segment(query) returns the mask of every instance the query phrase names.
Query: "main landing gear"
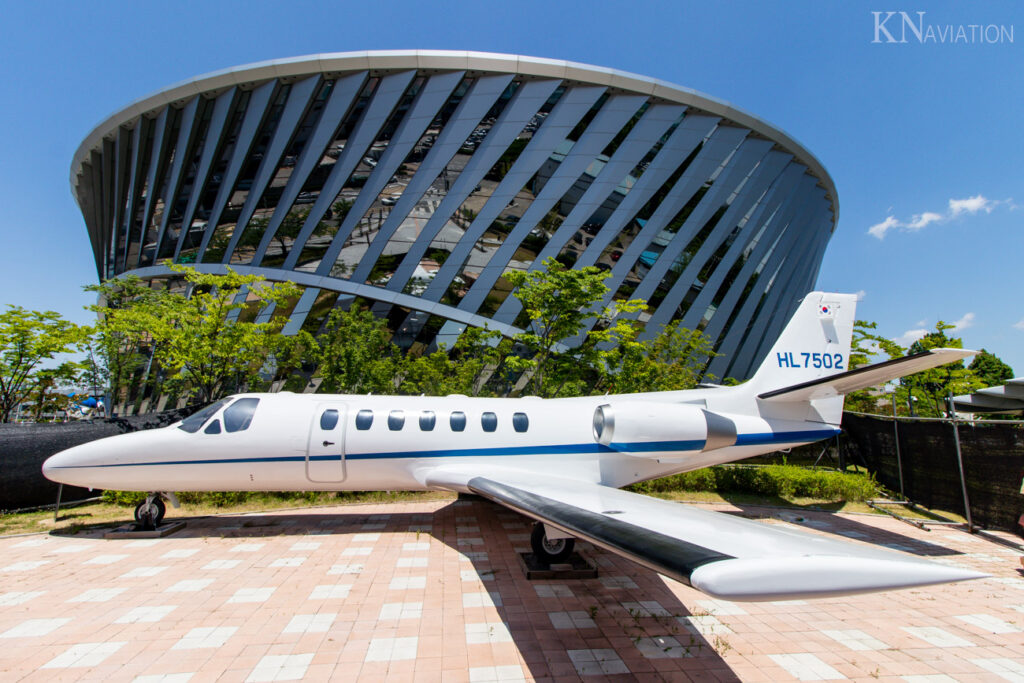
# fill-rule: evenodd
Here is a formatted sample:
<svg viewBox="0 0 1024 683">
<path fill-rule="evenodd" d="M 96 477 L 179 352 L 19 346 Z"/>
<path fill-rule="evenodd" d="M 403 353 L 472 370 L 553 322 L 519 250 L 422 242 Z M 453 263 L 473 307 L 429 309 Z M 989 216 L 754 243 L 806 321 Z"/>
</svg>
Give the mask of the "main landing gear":
<svg viewBox="0 0 1024 683">
<path fill-rule="evenodd" d="M 146 500 L 136 506 L 134 515 L 135 519 L 141 530 L 151 531 L 161 524 L 166 514 L 166 506 L 162 497 L 167 497 L 175 508 L 180 506 L 174 493 L 164 493 L 154 492 L 148 494 Z"/>
<path fill-rule="evenodd" d="M 531 535 L 531 546 L 535 556 L 548 565 L 552 564 L 561 563 L 568 559 L 574 550 L 575 539 L 568 536 L 562 536 L 555 538 L 550 538 L 546 526 L 540 522 L 536 522 Z"/>
</svg>

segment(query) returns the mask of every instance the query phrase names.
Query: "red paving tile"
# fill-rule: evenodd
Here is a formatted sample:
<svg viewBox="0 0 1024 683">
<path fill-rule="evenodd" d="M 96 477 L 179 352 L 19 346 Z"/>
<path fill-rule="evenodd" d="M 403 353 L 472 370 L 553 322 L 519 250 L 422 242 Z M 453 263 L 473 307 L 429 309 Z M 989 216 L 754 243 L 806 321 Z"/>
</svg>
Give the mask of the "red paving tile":
<svg viewBox="0 0 1024 683">
<path fill-rule="evenodd" d="M 97 533 L 69 537 L 38 535 L 0 538 L 0 680 L 129 680 L 142 675 L 193 674 L 191 681 L 227 681 L 300 675 L 309 680 L 473 681 L 520 671 L 523 680 L 580 680 L 580 652 L 611 653 L 631 674 L 587 675 L 585 680 L 814 680 L 825 672 L 855 680 L 943 675 L 959 680 L 1019 680 L 1024 673 L 1024 584 L 1018 552 L 949 528 L 927 532 L 885 517 L 801 512 L 802 523 L 788 522 L 820 534 L 848 533 L 859 542 L 897 544 L 917 554 L 989 572 L 994 578 L 954 585 L 817 601 L 737 604 L 708 602 L 708 596 L 582 542 L 579 548 L 599 565 L 601 576 L 593 580 L 527 582 L 514 549 L 529 530 L 529 521 L 483 500 L 338 507 L 190 520 L 184 531 L 152 543 L 101 539 Z M 174 648 L 194 629 L 225 629 L 226 639 L 198 649 Z M 7 633 L 31 620 L 70 619 L 42 635 Z M 570 626 L 554 612 L 573 613 L 594 625 Z M 762 507 L 744 512 L 764 518 L 778 512 Z M 385 604 L 395 614 L 405 618 L 379 618 Z M 93 589 L 95 602 L 72 601 Z M 43 630 L 57 622 L 31 624 Z"/>
</svg>

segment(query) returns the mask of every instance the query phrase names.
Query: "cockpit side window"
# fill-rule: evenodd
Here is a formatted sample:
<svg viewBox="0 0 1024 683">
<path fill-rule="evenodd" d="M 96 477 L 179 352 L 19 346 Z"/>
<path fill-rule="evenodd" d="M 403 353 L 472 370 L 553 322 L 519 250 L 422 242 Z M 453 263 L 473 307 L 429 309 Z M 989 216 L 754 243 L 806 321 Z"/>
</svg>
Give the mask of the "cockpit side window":
<svg viewBox="0 0 1024 683">
<path fill-rule="evenodd" d="M 213 419 L 207 426 L 204 430 L 204 434 L 217 434 L 221 433 L 220 421 L 217 419 Z"/>
<path fill-rule="evenodd" d="M 254 413 L 259 402 L 258 398 L 243 398 L 236 401 L 226 408 L 223 415 L 224 427 L 227 432 L 245 431 L 250 425 L 252 421 Z"/>
<path fill-rule="evenodd" d="M 179 426 L 180 429 L 190 433 L 197 433 L 203 424 L 221 408 L 233 399 L 229 397 L 216 402 L 204 408 L 183 420 Z"/>
</svg>

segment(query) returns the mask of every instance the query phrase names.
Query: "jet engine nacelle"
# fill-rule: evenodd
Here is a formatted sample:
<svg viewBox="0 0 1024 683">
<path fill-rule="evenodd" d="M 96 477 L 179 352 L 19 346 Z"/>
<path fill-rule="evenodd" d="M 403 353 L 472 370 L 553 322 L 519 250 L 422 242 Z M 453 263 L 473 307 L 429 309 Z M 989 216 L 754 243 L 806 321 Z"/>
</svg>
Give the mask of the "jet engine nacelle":
<svg viewBox="0 0 1024 683">
<path fill-rule="evenodd" d="M 709 451 L 734 445 L 737 437 L 736 424 L 729 418 L 690 404 L 678 404 L 642 401 L 627 401 L 600 405 L 595 411 L 593 419 L 593 436 L 598 443 L 617 451 L 640 457 L 664 457 L 668 454 Z"/>
</svg>

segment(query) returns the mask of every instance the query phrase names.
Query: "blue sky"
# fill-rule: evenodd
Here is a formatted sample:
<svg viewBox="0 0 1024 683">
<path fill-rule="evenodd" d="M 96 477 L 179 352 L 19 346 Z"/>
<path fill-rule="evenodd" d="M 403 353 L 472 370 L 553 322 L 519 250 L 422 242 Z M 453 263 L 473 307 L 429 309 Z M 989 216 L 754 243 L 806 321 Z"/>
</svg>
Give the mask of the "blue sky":
<svg viewBox="0 0 1024 683">
<path fill-rule="evenodd" d="M 966 347 L 990 349 L 1024 375 L 1024 230 L 1024 138 L 1020 119 L 1024 106 L 1024 5 L 1007 0 L 982 3 L 873 1 L 592 2 L 347 2 L 64 2 L 0 3 L 0 123 L 6 134 L 0 161 L 1 303 L 56 311 L 84 323 L 90 318 L 80 308 L 92 301 L 80 288 L 97 278 L 84 224 L 68 189 L 69 163 L 80 141 L 105 117 L 133 100 L 185 78 L 250 62 L 322 52 L 375 49 L 465 49 L 526 54 L 608 66 L 670 81 L 730 102 L 783 129 L 817 156 L 833 177 L 839 193 L 840 219 L 822 265 L 818 288 L 864 293 L 857 316 L 878 322 L 881 333 L 895 338 L 933 327 L 937 319 L 959 323 Z M 908 30 L 906 43 L 889 43 L 886 32 L 901 40 L 901 16 L 882 23 L 877 42 L 873 11 L 903 12 L 934 32 L 935 40 L 920 41 Z M 995 25 L 1014 32 L 1014 42 L 950 41 L 961 25 Z"/>
</svg>

